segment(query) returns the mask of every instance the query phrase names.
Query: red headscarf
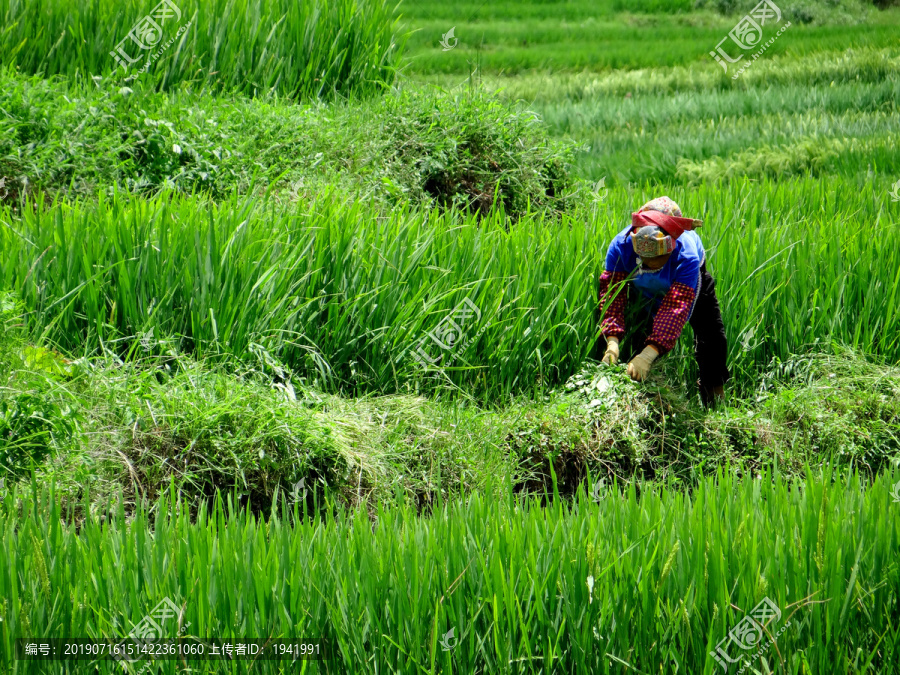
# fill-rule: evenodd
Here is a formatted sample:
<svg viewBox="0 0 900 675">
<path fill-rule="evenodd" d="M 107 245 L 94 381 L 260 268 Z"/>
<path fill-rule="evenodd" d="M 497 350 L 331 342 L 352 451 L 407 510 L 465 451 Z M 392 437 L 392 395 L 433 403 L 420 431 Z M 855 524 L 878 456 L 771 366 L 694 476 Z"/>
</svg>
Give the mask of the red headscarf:
<svg viewBox="0 0 900 675">
<path fill-rule="evenodd" d="M 695 219 L 680 217 L 663 213 L 655 210 L 648 210 L 632 213 L 632 231 L 635 231 L 645 226 L 657 226 L 669 235 L 674 239 L 680 237 L 683 232 L 692 230 L 703 222 Z"/>
</svg>

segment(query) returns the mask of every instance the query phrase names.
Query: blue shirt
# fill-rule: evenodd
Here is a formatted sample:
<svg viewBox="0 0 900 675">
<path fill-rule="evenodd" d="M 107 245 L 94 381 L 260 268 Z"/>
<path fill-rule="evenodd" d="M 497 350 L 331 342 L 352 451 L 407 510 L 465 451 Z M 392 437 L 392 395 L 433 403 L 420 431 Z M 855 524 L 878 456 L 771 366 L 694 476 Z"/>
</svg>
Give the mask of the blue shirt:
<svg viewBox="0 0 900 675">
<path fill-rule="evenodd" d="M 693 231 L 685 231 L 675 242 L 675 248 L 664 266 L 658 270 L 653 271 L 638 267 L 639 258 L 635 252 L 629 236 L 633 227 L 629 225 L 616 235 L 609 247 L 606 259 L 606 269 L 612 272 L 622 272 L 629 274 L 637 269 L 631 281 L 643 294 L 653 302 L 654 309 L 658 308 L 663 298 L 673 283 L 677 281 L 695 290 L 695 301 L 700 291 L 700 268 L 705 261 L 705 251 L 698 235 Z"/>
</svg>

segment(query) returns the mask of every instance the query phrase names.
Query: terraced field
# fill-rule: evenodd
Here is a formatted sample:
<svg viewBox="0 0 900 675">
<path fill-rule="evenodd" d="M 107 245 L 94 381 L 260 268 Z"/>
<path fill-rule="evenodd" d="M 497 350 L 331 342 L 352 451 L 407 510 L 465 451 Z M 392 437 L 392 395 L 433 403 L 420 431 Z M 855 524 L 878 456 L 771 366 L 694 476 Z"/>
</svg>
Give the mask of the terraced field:
<svg viewBox="0 0 900 675">
<path fill-rule="evenodd" d="M 176 672 L 895 673 L 900 662 L 900 367 L 898 223 L 900 219 L 900 8 L 853 1 L 780 3 L 741 58 L 724 68 L 712 57 L 738 23 L 775 3 L 662 0 L 388 5 L 380 2 L 134 3 L 0 0 L 0 533 L 8 555 L 0 567 L 0 671 L 14 673 Z M 731 379 L 717 407 L 700 406 L 691 327 L 641 382 L 604 363 L 597 288 L 610 241 L 644 202 L 663 194 L 697 220 L 724 319 Z M 25 645 L 76 637 L 109 646 L 142 637 L 152 634 L 180 652 L 175 658 L 40 660 Z M 256 640 L 269 658 L 198 659 L 213 641 Z M 328 658 L 295 660 L 301 644 Z M 294 648 L 275 659 L 273 640 Z"/>
</svg>

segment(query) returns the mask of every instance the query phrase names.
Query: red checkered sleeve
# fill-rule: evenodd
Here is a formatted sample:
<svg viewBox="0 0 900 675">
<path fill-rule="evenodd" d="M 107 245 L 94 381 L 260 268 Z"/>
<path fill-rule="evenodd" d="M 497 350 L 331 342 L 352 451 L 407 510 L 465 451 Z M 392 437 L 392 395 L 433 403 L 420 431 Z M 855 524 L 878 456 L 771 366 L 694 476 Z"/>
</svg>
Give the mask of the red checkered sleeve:
<svg viewBox="0 0 900 675">
<path fill-rule="evenodd" d="M 654 318 L 652 331 L 646 342 L 659 350 L 661 355 L 672 349 L 677 341 L 690 315 L 696 295 L 695 290 L 686 284 L 679 282 L 674 282 L 664 297 Z"/>
<path fill-rule="evenodd" d="M 625 280 L 627 275 L 623 272 L 613 272 L 606 270 L 600 275 L 599 299 L 601 310 L 608 304 L 606 311 L 601 322 L 601 331 L 605 337 L 617 337 L 621 339 L 625 333 L 625 323 L 624 318 L 626 298 L 625 288 L 620 284 Z M 611 295 L 616 295 L 610 302 Z"/>
</svg>

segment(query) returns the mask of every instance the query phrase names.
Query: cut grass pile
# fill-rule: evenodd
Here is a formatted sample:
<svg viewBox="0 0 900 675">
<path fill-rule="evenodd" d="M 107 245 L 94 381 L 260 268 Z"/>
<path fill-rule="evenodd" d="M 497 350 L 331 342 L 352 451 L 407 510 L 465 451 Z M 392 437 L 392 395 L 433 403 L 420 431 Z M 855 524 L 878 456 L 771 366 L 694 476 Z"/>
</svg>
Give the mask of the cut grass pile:
<svg viewBox="0 0 900 675">
<path fill-rule="evenodd" d="M 900 636 L 896 620 L 900 590 L 900 504 L 893 500 L 891 485 L 900 475 L 885 474 L 868 483 L 856 475 L 818 474 L 796 483 L 768 473 L 738 482 L 724 470 L 689 493 L 639 486 L 601 488 L 591 500 L 582 492 L 574 502 L 555 501 L 538 509 L 536 502 L 478 496 L 437 505 L 430 517 L 420 517 L 410 505 L 349 513 L 339 508 L 323 520 L 299 520 L 303 510 L 293 504 L 292 526 L 282 502 L 266 521 L 219 502 L 193 520 L 171 491 L 163 501 L 126 519 L 120 504 L 75 526 L 66 521 L 52 490 L 8 492 L 0 505 L 0 535 L 6 555 L 0 565 L 3 667 L 12 668 L 13 636 L 121 638 L 166 596 L 180 609 L 163 625 L 164 637 L 209 638 L 327 638 L 335 646 L 336 660 L 309 663 L 305 672 L 592 672 L 719 672 L 711 653 L 723 639 L 725 653 L 764 672 L 817 673 L 898 672 Z M 766 637 L 734 632 L 755 648 L 743 651 L 726 638 L 766 598 L 779 609 L 761 621 L 777 642 L 756 657 L 755 646 L 769 645 Z M 63 673 L 63 662 L 19 664 L 17 672 Z M 182 673 L 188 661 L 155 661 L 155 673 Z M 193 661 L 194 673 L 223 672 L 215 661 Z M 259 660 L 252 672 L 283 672 L 277 662 Z"/>
</svg>

